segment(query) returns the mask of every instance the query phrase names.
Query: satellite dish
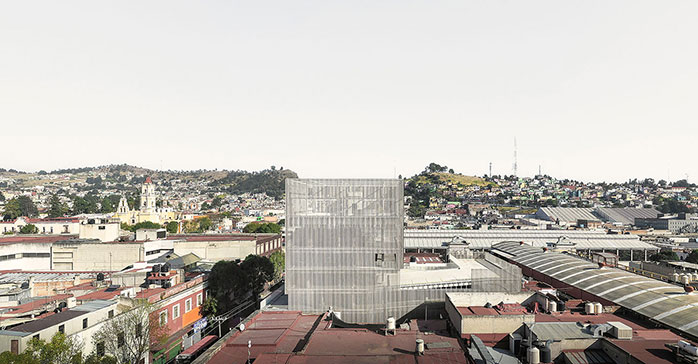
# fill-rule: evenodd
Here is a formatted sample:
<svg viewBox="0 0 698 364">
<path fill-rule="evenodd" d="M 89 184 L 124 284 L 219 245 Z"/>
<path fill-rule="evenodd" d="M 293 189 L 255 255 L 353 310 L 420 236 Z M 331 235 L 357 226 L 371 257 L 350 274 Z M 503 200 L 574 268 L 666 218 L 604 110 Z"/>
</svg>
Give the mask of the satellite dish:
<svg viewBox="0 0 698 364">
<path fill-rule="evenodd" d="M 239 329 L 241 332 L 245 330 L 245 326 L 243 322 L 241 325 L 240 323 Z"/>
</svg>

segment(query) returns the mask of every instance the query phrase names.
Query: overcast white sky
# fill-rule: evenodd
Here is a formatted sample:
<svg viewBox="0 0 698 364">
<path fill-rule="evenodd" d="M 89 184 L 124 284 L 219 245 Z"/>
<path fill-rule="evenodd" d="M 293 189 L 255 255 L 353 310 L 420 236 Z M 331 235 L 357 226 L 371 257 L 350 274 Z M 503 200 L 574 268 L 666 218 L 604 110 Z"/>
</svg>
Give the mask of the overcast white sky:
<svg viewBox="0 0 698 364">
<path fill-rule="evenodd" d="M 415 174 L 431 161 L 447 165 L 462 173 L 483 175 L 492 161 L 494 174 L 512 173 L 513 139 L 517 137 L 519 175 L 535 175 L 539 165 L 549 175 L 592 181 L 647 177 L 698 180 L 695 146 L 698 135 L 698 1 L 401 1 L 89 1 L 4 1 L 0 6 L 0 117 L 2 140 L 0 167 L 31 171 L 119 163 L 166 169 L 261 169 L 274 165 L 296 170 L 301 177 L 389 177 Z"/>
</svg>

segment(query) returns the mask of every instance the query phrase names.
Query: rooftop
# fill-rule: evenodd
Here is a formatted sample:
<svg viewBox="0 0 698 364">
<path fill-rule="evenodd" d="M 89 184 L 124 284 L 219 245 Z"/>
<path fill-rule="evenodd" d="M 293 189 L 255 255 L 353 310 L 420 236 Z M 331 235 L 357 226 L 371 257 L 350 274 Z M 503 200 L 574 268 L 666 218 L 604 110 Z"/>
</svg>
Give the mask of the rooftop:
<svg viewBox="0 0 698 364">
<path fill-rule="evenodd" d="M 250 357 L 255 359 L 256 364 L 277 364 L 352 363 L 467 363 L 465 355 L 457 339 L 448 335 L 445 321 L 421 322 L 411 321 L 409 330 L 397 330 L 396 335 L 384 335 L 362 328 L 333 328 L 330 321 L 324 320 L 325 315 L 307 315 L 292 311 L 268 311 L 260 313 L 252 319 L 244 332 L 236 332 L 228 338 L 221 348 L 208 362 L 214 364 L 241 364 L 247 361 L 247 342 L 251 341 Z M 426 348 L 425 355 L 419 358 L 414 355 L 416 338 L 424 339 Z"/>
<path fill-rule="evenodd" d="M 46 317 L 44 318 L 32 321 L 16 326 L 6 331 L 10 331 L 16 333 L 27 333 L 21 336 L 24 336 L 35 333 L 82 315 L 117 304 L 116 302 L 112 301 L 96 300 L 84 304 Z M 4 331 L 0 331 L 1 335 Z"/>
<path fill-rule="evenodd" d="M 508 259 L 524 267 L 524 274 L 542 275 L 562 284 L 571 286 L 611 303 L 638 313 L 650 319 L 698 338 L 698 294 L 685 294 L 684 289 L 680 286 L 628 272 L 620 269 L 606 267 L 602 268 L 591 262 L 573 255 L 550 252 L 545 252 L 541 249 L 515 243 L 502 243 L 495 246 L 495 251 L 502 251 L 508 254 Z"/>
</svg>

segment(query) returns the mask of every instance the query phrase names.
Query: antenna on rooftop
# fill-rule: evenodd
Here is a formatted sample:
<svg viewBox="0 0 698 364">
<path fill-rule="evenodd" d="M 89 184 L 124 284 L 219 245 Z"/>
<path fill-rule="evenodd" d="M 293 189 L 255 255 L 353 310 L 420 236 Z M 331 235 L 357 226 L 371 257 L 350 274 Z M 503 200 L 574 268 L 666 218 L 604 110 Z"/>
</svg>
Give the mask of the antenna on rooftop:
<svg viewBox="0 0 698 364">
<path fill-rule="evenodd" d="M 513 175 L 516 176 L 517 176 L 517 167 L 518 169 L 517 162 L 517 144 L 516 137 L 514 137 L 514 154 L 513 171 Z"/>
</svg>

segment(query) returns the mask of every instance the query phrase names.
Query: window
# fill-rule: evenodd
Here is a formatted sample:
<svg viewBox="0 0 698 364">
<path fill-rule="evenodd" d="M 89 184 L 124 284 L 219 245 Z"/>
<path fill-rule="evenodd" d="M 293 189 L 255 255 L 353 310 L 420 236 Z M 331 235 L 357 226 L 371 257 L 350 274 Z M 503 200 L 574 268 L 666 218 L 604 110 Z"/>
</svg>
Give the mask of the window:
<svg viewBox="0 0 698 364">
<path fill-rule="evenodd" d="M 84 320 L 83 318 L 82 325 L 83 329 L 86 329 L 88 326 L 88 320 L 86 317 Z"/>
<path fill-rule="evenodd" d="M 384 254 L 382 253 L 376 253 L 375 256 L 375 261 L 384 261 Z"/>
<path fill-rule="evenodd" d="M 99 228 L 97 229 L 101 230 L 105 230 L 106 228 L 107 227 L 102 225 L 97 227 Z"/>
<path fill-rule="evenodd" d="M 191 311 L 192 309 L 192 298 L 190 298 L 185 301 L 185 313 Z"/>
<path fill-rule="evenodd" d="M 175 319 L 179 317 L 180 315 L 180 305 L 178 304 L 173 306 L 172 311 L 173 312 L 172 315 L 173 319 Z"/>
<path fill-rule="evenodd" d="M 33 336 L 33 339 L 40 340 L 40 336 L 41 335 L 37 334 Z"/>
<path fill-rule="evenodd" d="M 168 318 L 168 311 L 166 310 L 162 311 L 161 311 L 159 315 L 159 320 L 160 326 L 163 326 L 167 324 Z"/>
<path fill-rule="evenodd" d="M 65 331 L 65 325 L 63 324 L 58 327 L 58 332 L 63 333 L 64 335 Z"/>
<path fill-rule="evenodd" d="M 134 335 L 138 338 L 140 338 L 142 334 L 143 330 L 143 325 L 140 323 L 139 322 L 136 326 L 136 335 Z"/>
<path fill-rule="evenodd" d="M 105 347 L 104 342 L 98 342 L 96 345 L 96 350 L 97 356 L 102 357 L 105 355 Z"/>
<path fill-rule="evenodd" d="M 197 306 L 201 306 L 203 302 L 203 293 L 198 293 L 196 299 L 197 297 Z"/>
<path fill-rule="evenodd" d="M 119 347 L 119 348 L 123 346 L 125 342 L 124 334 L 123 332 L 119 332 L 117 335 L 117 347 Z"/>
<path fill-rule="evenodd" d="M 108 313 L 108 318 L 110 318 L 110 319 L 114 317 L 114 310 L 110 310 Z"/>
</svg>

